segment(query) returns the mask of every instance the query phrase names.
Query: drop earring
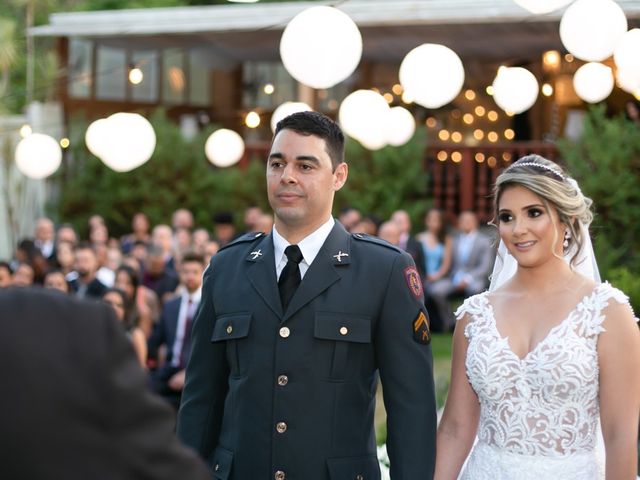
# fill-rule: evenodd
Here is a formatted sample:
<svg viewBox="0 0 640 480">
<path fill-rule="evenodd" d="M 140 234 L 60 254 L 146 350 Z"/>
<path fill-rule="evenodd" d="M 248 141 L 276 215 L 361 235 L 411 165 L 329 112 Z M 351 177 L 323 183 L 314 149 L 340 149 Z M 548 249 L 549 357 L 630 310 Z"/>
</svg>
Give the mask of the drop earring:
<svg viewBox="0 0 640 480">
<path fill-rule="evenodd" d="M 570 246 L 569 245 L 571 238 L 571 233 L 569 229 L 565 230 L 563 245 L 564 249 L 566 249 Z"/>
</svg>

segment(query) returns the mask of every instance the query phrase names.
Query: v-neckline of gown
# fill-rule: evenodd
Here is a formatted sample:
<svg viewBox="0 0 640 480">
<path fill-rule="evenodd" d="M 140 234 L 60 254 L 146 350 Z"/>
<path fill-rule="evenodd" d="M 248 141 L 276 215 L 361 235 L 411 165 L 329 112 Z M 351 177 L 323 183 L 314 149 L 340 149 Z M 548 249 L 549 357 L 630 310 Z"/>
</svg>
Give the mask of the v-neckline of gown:
<svg viewBox="0 0 640 480">
<path fill-rule="evenodd" d="M 487 306 L 494 332 L 498 339 L 506 344 L 506 350 L 517 359 L 520 363 L 524 363 L 550 338 L 554 335 L 557 330 L 564 326 L 579 308 L 583 304 L 591 299 L 597 292 L 601 284 L 595 286 L 591 292 L 583 296 L 560 322 L 549 329 L 545 336 L 529 351 L 521 358 L 512 348 L 509 341 L 509 336 L 503 336 L 498 329 L 497 322 L 494 311 L 493 306 L 488 297 L 488 292 L 484 295 L 485 302 Z"/>
</svg>

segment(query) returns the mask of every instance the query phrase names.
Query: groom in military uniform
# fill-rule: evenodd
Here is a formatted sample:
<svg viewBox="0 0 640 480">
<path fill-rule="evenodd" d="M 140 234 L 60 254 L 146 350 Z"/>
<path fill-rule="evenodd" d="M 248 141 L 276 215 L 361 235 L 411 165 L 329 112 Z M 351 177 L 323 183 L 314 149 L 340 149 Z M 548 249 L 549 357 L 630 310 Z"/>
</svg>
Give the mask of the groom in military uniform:
<svg viewBox="0 0 640 480">
<path fill-rule="evenodd" d="M 382 381 L 387 418 L 387 444 L 393 480 L 431 479 L 434 469 L 436 420 L 429 324 L 423 301 L 422 283 L 410 255 L 372 236 L 348 233 L 331 215 L 334 195 L 347 181 L 348 167 L 344 160 L 344 136 L 335 122 L 316 112 L 301 112 L 285 118 L 278 124 L 266 167 L 268 197 L 276 218 L 272 232 L 247 234 L 220 250 L 205 273 L 201 304 L 194 322 L 192 348 L 178 421 L 178 435 L 206 459 L 215 478 L 241 480 L 363 480 L 380 479 L 374 431 L 375 397 L 378 375 Z"/>
</svg>

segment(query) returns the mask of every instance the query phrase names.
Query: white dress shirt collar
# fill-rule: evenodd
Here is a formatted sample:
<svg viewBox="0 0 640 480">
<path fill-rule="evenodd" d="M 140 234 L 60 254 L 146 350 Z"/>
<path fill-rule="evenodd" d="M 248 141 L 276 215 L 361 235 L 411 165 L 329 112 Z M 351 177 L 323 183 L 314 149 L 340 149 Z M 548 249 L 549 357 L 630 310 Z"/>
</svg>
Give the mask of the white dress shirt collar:
<svg viewBox="0 0 640 480">
<path fill-rule="evenodd" d="M 334 217 L 331 217 L 315 231 L 306 237 L 297 244 L 301 251 L 303 258 L 300 264 L 300 270 L 302 279 L 332 230 L 335 223 Z M 279 234 L 274 225 L 273 230 L 274 256 L 277 276 L 279 276 L 287 261 L 284 251 L 290 244 L 283 236 Z"/>
</svg>

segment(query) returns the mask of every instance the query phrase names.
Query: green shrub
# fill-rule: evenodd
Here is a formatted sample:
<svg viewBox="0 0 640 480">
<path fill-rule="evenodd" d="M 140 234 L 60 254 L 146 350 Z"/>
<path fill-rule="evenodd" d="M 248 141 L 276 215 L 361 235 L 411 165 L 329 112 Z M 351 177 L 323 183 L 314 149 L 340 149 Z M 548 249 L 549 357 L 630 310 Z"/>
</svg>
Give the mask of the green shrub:
<svg viewBox="0 0 640 480">
<path fill-rule="evenodd" d="M 579 183 L 584 193 L 593 199 L 596 213 L 591 229 L 595 251 L 603 279 L 611 278 L 617 268 L 626 267 L 637 275 L 640 270 L 640 207 L 640 150 L 640 132 L 638 125 L 620 115 L 613 118 L 606 118 L 604 105 L 599 105 L 591 108 L 585 120 L 583 135 L 578 142 L 563 140 L 558 145 L 561 155 L 571 174 Z"/>
<path fill-rule="evenodd" d="M 635 275 L 628 269 L 624 267 L 618 267 L 620 268 L 615 268 L 608 271 L 607 278 L 612 285 L 621 290 L 627 295 L 628 295 L 632 306 L 636 315 L 640 314 L 640 276 L 636 273 Z"/>
</svg>

